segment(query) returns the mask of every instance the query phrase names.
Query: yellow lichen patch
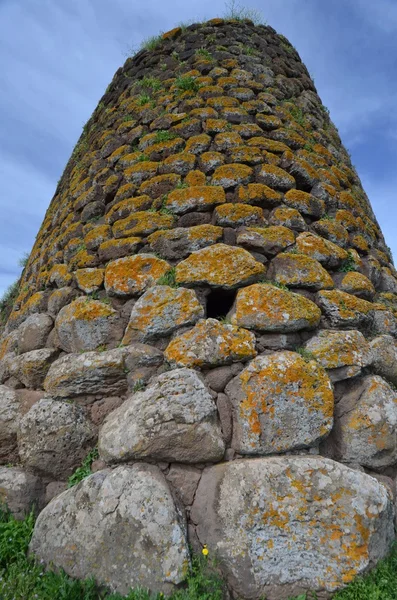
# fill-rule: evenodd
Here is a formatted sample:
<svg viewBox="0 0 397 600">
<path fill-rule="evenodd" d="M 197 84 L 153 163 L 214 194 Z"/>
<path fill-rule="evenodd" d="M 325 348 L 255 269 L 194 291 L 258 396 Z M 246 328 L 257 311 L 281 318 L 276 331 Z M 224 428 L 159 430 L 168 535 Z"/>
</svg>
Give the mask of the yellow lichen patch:
<svg viewBox="0 0 397 600">
<path fill-rule="evenodd" d="M 61 326 L 63 322 L 74 320 L 90 321 L 102 318 L 107 318 L 113 316 L 115 313 L 114 309 L 100 301 L 92 300 L 88 298 L 78 298 L 66 307 L 62 313 L 62 318 L 57 319 L 57 325 Z"/>
<path fill-rule="evenodd" d="M 127 237 L 145 235 L 152 233 L 158 229 L 166 228 L 172 228 L 175 219 L 170 215 L 147 211 L 143 211 L 141 212 L 137 212 L 126 218 L 115 222 L 112 229 L 115 238 Z"/>
<path fill-rule="evenodd" d="M 264 158 L 263 154 L 261 150 L 257 148 L 248 146 L 240 146 L 233 148 L 230 154 L 230 160 L 235 163 L 246 163 L 250 165 L 255 165 L 264 162 Z"/>
<path fill-rule="evenodd" d="M 258 175 L 259 180 L 266 185 L 280 191 L 286 192 L 291 189 L 296 187 L 296 183 L 294 177 L 293 177 L 283 169 L 279 168 L 279 167 L 267 164 L 261 165 L 260 171 Z"/>
<path fill-rule="evenodd" d="M 115 201 L 117 202 L 125 199 L 132 196 L 134 193 L 136 189 L 135 185 L 131 183 L 127 183 L 119 187 L 115 196 Z"/>
<path fill-rule="evenodd" d="M 51 269 L 48 275 L 48 280 L 47 280 L 49 284 L 56 284 L 56 286 L 60 288 L 69 285 L 72 279 L 72 275 L 69 271 L 68 265 L 64 264 L 55 264 Z"/>
<path fill-rule="evenodd" d="M 240 454 L 268 454 L 290 450 L 315 443 L 330 432 L 333 422 L 334 400 L 330 381 L 323 367 L 313 360 L 307 361 L 297 353 L 284 351 L 268 355 L 262 355 L 253 360 L 249 365 L 238 377 L 233 389 L 227 388 L 236 411 L 236 419 L 234 425 L 234 447 Z"/>
<path fill-rule="evenodd" d="M 321 180 L 322 181 L 331 185 L 332 185 L 335 189 L 340 190 L 340 184 L 338 179 L 330 170 L 321 168 L 319 170 L 318 168 L 318 173 Z"/>
<path fill-rule="evenodd" d="M 200 157 L 200 168 L 206 173 L 213 171 L 218 167 L 224 164 L 225 158 L 223 154 L 219 152 L 207 152 L 203 153 Z"/>
<path fill-rule="evenodd" d="M 254 335 L 246 330 L 230 325 L 222 324 L 215 319 L 200 320 L 193 329 L 173 339 L 168 346 L 165 352 L 165 358 L 171 364 L 180 367 L 194 368 L 208 366 L 214 366 L 247 360 L 256 356 Z"/>
<path fill-rule="evenodd" d="M 96 256 L 90 253 L 85 249 L 81 249 L 70 259 L 69 264 L 71 269 L 74 270 L 82 268 L 94 267 L 98 264 L 98 260 Z"/>
<path fill-rule="evenodd" d="M 105 218 L 107 222 L 111 225 L 118 220 L 123 219 L 129 216 L 133 213 L 138 212 L 145 211 L 150 209 L 153 203 L 152 199 L 148 195 L 143 195 L 137 197 L 127 198 L 113 205 L 107 214 Z"/>
<path fill-rule="evenodd" d="M 283 226 L 271 226 L 266 228 L 256 227 L 246 227 L 238 231 L 237 236 L 237 243 L 251 250 L 261 250 L 268 256 L 273 256 L 295 243 L 295 235 L 291 230 Z"/>
<path fill-rule="evenodd" d="M 374 305 L 368 301 L 358 298 L 355 296 L 339 290 L 334 290 L 330 291 L 320 291 L 318 294 L 318 299 L 320 306 L 327 316 L 334 319 L 336 323 L 340 324 L 340 322 L 351 322 L 355 323 L 358 319 L 359 323 L 362 319 L 362 318 L 368 316 L 374 309 Z"/>
<path fill-rule="evenodd" d="M 358 234 L 354 235 L 352 235 L 350 239 L 351 244 L 354 248 L 363 253 L 368 253 L 369 249 L 369 245 L 367 241 L 362 235 Z"/>
<path fill-rule="evenodd" d="M 154 177 L 150 180 L 142 183 L 139 189 L 140 194 L 144 195 L 146 194 L 155 199 L 166 194 L 176 187 L 181 181 L 181 176 L 170 172 L 170 174 L 160 175 Z"/>
<path fill-rule="evenodd" d="M 123 257 L 127 255 L 135 254 L 137 248 L 141 241 L 141 238 L 137 237 L 125 237 L 127 238 L 115 239 L 111 239 L 102 243 L 99 247 L 98 251 L 99 257 L 101 261 L 106 261 Z"/>
<path fill-rule="evenodd" d="M 331 170 L 335 176 L 336 176 L 340 183 L 341 184 L 345 187 L 349 187 L 349 181 L 346 175 L 337 166 L 333 165 L 332 164 L 331 169 Z"/>
<path fill-rule="evenodd" d="M 335 221 L 349 231 L 354 231 L 357 227 L 356 217 L 350 212 L 343 209 L 341 209 L 336 212 Z"/>
<path fill-rule="evenodd" d="M 277 283 L 293 287 L 299 287 L 316 290 L 325 289 L 333 289 L 334 283 L 330 275 L 321 265 L 317 260 L 303 254 L 296 254 L 285 252 L 273 259 L 269 272 L 269 276 Z"/>
<path fill-rule="evenodd" d="M 255 284 L 238 291 L 235 311 L 232 317 L 232 323 L 239 326 L 260 331 L 277 332 L 290 332 L 314 328 L 320 323 L 321 310 L 311 301 L 302 296 L 276 287 L 268 284 Z"/>
<path fill-rule="evenodd" d="M 296 247 L 299 253 L 309 256 L 330 267 L 335 267 L 348 258 L 348 253 L 343 249 L 332 242 L 314 234 L 307 232 L 302 232 L 297 238 L 296 243 Z"/>
<path fill-rule="evenodd" d="M 205 186 L 206 182 L 206 178 L 205 174 L 198 170 L 193 170 L 188 173 L 185 179 L 185 183 L 192 187 L 203 186 Z"/>
<path fill-rule="evenodd" d="M 325 204 L 323 200 L 317 198 L 306 192 L 299 190 L 290 190 L 285 194 L 284 203 L 288 206 L 297 210 L 304 214 L 315 217 L 321 217 L 325 211 Z"/>
<path fill-rule="evenodd" d="M 240 106 L 238 100 L 229 96 L 214 96 L 216 97 L 211 97 L 207 99 L 207 105 L 217 110 L 221 110 L 225 108 L 236 107 Z"/>
<path fill-rule="evenodd" d="M 130 151 L 130 146 L 125 144 L 116 149 L 107 159 L 110 164 L 115 164 L 120 158 L 128 156 Z"/>
<path fill-rule="evenodd" d="M 228 125 L 228 121 L 225 119 L 209 119 L 204 122 L 203 127 L 204 131 L 208 134 L 215 134 L 227 131 Z"/>
<path fill-rule="evenodd" d="M 233 163 L 220 166 L 215 171 L 212 180 L 213 185 L 217 185 L 226 188 L 235 187 L 236 185 L 248 183 L 253 174 L 253 169 L 246 165 Z"/>
<path fill-rule="evenodd" d="M 162 165 L 162 169 L 167 173 L 172 172 L 180 174 L 186 174 L 190 171 L 194 169 L 195 164 L 196 160 L 196 156 L 191 153 L 185 152 L 183 153 L 173 154 L 165 159 Z"/>
<path fill-rule="evenodd" d="M 86 248 L 90 250 L 98 248 L 100 244 L 112 237 L 111 228 L 107 225 L 100 225 L 95 227 L 85 236 L 84 241 Z"/>
<path fill-rule="evenodd" d="M 124 175 L 127 180 L 138 185 L 140 185 L 144 180 L 149 179 L 153 177 L 158 173 L 159 163 L 150 161 L 145 161 L 143 162 L 139 162 L 128 168 L 124 170 Z"/>
<path fill-rule="evenodd" d="M 273 115 L 268 115 L 260 113 L 256 117 L 257 122 L 264 131 L 270 131 L 274 129 L 277 129 L 282 126 L 282 121 L 277 117 Z"/>
<path fill-rule="evenodd" d="M 190 113 L 191 116 L 194 116 L 202 120 L 205 120 L 211 118 L 217 118 L 219 113 L 209 106 L 205 106 L 207 107 L 193 109 Z"/>
<path fill-rule="evenodd" d="M 158 241 L 164 239 L 169 240 L 180 239 L 183 232 L 183 237 L 194 245 L 195 243 L 202 244 L 205 246 L 215 243 L 221 239 L 223 234 L 223 228 L 208 224 L 206 225 L 200 225 L 187 228 L 180 228 L 169 230 L 162 230 L 154 232 L 147 238 L 149 242 L 155 249 Z M 192 251 L 199 248 L 193 248 L 189 251 Z"/>
<path fill-rule="evenodd" d="M 99 289 L 103 285 L 104 279 L 104 269 L 87 268 L 89 269 L 80 269 L 75 272 L 75 276 L 78 287 L 83 291 L 88 294 L 89 294 Z"/>
<path fill-rule="evenodd" d="M 215 208 L 215 223 L 224 227 L 234 227 L 242 225 L 256 224 L 263 221 L 263 211 L 260 207 L 256 207 L 241 203 L 226 203 Z"/>
<path fill-rule="evenodd" d="M 273 140 L 264 137 L 255 137 L 247 141 L 247 145 L 259 148 L 275 154 L 282 154 L 289 150 L 288 146 L 284 143 Z"/>
<path fill-rule="evenodd" d="M 177 189 L 171 192 L 166 199 L 165 206 L 175 214 L 183 214 L 190 211 L 200 209 L 210 209 L 215 205 L 224 203 L 226 199 L 225 193 L 223 188 L 219 186 L 196 186 L 187 188 Z"/>
<path fill-rule="evenodd" d="M 232 132 L 226 132 L 224 133 L 220 133 L 215 136 L 214 141 L 215 149 L 218 151 L 224 151 L 236 147 L 240 146 L 244 144 L 242 137 L 238 133 Z"/>
<path fill-rule="evenodd" d="M 313 229 L 322 236 L 326 238 L 336 244 L 345 247 L 348 242 L 348 234 L 343 226 L 339 223 L 334 220 L 322 219 L 313 224 Z"/>
<path fill-rule="evenodd" d="M 360 273 L 356 272 L 347 272 L 344 276 L 340 284 L 340 288 L 344 291 L 350 294 L 356 295 L 360 297 L 367 299 L 371 299 L 375 296 L 376 291 L 373 285 L 369 279 L 364 275 Z"/>
<path fill-rule="evenodd" d="M 144 152 L 152 158 L 157 158 L 157 154 L 163 158 L 179 152 L 184 148 L 185 144 L 184 140 L 180 136 L 170 140 L 156 143 L 147 148 Z M 172 129 L 175 135 L 178 133 L 178 129 L 182 125 L 175 125 Z"/>
<path fill-rule="evenodd" d="M 185 260 L 179 263 L 176 268 L 176 280 L 178 284 L 195 285 L 207 284 L 211 286 L 230 289 L 250 283 L 265 273 L 265 268 L 262 264 L 258 262 L 245 250 L 241 248 L 233 247 L 222 244 L 216 244 L 209 247 L 194 252 Z"/>
<path fill-rule="evenodd" d="M 135 256 L 122 258 L 111 262 L 107 265 L 105 272 L 105 286 L 106 290 L 110 295 L 123 296 L 135 295 L 143 293 L 147 288 L 153 285 L 164 275 L 169 271 L 170 266 L 167 262 L 152 255 L 146 254 L 139 254 Z"/>
<path fill-rule="evenodd" d="M 332 163 L 333 159 L 333 156 L 330 151 L 320 144 L 315 144 L 313 147 L 314 152 L 324 157 L 328 162 L 328 163 Z"/>
<path fill-rule="evenodd" d="M 355 376 L 360 370 L 360 368 L 367 365 L 370 357 L 370 351 L 369 346 L 363 335 L 358 331 L 341 331 L 323 330 L 305 345 L 306 350 L 311 353 L 316 360 L 325 368 L 332 369 L 348 366 L 356 366 L 357 368 L 353 373 Z"/>
<path fill-rule="evenodd" d="M 180 35 L 182 33 L 182 29 L 181 27 L 177 27 L 162 34 L 162 38 L 165 40 L 169 39 L 173 39 Z"/>
<path fill-rule="evenodd" d="M 282 194 L 265 185 L 254 183 L 247 186 L 240 186 L 238 189 L 238 197 L 240 202 L 251 204 L 262 204 L 264 207 L 277 205 L 277 203 L 281 202 Z"/>
</svg>

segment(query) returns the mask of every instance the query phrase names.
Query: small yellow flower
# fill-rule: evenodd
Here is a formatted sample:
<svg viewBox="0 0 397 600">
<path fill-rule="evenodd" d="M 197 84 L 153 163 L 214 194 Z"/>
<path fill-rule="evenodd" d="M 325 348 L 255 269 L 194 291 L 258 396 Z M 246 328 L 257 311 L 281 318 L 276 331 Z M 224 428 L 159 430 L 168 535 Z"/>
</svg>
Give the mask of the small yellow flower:
<svg viewBox="0 0 397 600">
<path fill-rule="evenodd" d="M 207 556 L 209 552 L 209 550 L 208 550 L 206 545 L 204 545 L 202 550 L 202 554 L 205 556 Z"/>
</svg>

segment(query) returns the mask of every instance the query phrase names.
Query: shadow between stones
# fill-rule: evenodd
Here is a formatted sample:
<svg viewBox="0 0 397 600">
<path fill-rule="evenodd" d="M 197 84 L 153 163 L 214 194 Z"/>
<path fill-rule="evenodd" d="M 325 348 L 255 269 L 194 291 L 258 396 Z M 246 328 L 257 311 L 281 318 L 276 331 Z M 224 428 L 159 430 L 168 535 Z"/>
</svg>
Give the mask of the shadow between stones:
<svg viewBox="0 0 397 600">
<path fill-rule="evenodd" d="M 236 291 L 212 290 L 207 297 L 207 318 L 213 318 L 220 319 L 225 318 L 231 309 L 235 301 Z"/>
</svg>

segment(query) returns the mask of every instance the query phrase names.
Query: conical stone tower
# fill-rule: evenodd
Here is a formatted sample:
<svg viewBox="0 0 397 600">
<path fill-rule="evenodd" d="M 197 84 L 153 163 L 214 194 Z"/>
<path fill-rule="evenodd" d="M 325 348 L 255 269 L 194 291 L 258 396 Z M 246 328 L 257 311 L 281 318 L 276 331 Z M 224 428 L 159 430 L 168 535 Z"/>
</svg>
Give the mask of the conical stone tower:
<svg viewBox="0 0 397 600">
<path fill-rule="evenodd" d="M 77 577 L 90 577 L 123 593 L 138 585 L 168 594 L 185 579 L 190 560 L 188 543 L 197 553 L 206 544 L 210 556 L 216 556 L 233 598 L 281 600 L 313 588 L 322 599 L 371 567 L 388 552 L 394 537 L 393 479 L 396 471 L 397 373 L 396 333 L 397 277 L 390 254 L 361 183 L 307 71 L 294 48 L 270 27 L 218 19 L 165 33 L 154 49 L 141 51 L 120 68 L 85 128 L 58 186 L 21 279 L 19 293 L 0 342 L 0 463 L 0 484 L 0 495 L 18 517 L 34 502 L 41 511 L 30 548 L 37 556 Z M 99 455 L 90 477 L 63 493 L 67 479 L 98 444 Z"/>
</svg>

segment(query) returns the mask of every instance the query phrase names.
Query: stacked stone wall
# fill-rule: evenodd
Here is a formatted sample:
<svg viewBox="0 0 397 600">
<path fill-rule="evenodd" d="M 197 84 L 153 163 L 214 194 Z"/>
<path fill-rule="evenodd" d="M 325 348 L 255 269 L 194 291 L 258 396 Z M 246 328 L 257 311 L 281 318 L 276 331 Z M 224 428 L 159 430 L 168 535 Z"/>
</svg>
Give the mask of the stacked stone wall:
<svg viewBox="0 0 397 600">
<path fill-rule="evenodd" d="M 397 402 L 397 272 L 361 182 L 297 51 L 270 27 L 217 19 L 165 33 L 155 49 L 140 51 L 120 68 L 86 126 L 60 181 L 21 279 L 19 293 L 0 341 L 0 465 L 0 495 L 19 518 L 34 500 L 40 512 L 31 546 L 36 555 L 78 577 L 92 576 L 122 593 L 139 584 L 167 594 L 184 580 L 189 564 L 188 542 L 197 553 L 205 544 L 217 558 L 233 598 L 279 600 L 312 588 L 325 598 L 373 565 L 388 552 L 394 538 Z M 99 452 L 91 477 L 65 492 L 67 479 L 96 445 Z"/>
</svg>

